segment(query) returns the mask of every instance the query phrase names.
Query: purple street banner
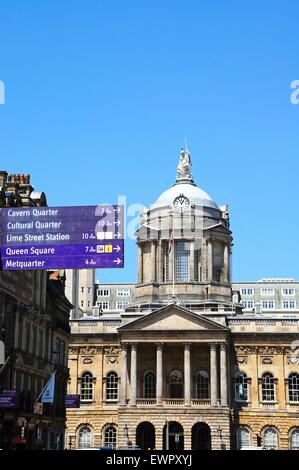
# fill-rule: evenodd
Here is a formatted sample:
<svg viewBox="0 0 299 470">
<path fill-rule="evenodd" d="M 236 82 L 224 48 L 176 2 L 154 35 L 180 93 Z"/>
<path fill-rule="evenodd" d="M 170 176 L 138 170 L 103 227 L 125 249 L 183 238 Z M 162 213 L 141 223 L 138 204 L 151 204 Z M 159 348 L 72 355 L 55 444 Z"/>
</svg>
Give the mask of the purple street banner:
<svg viewBox="0 0 299 470">
<path fill-rule="evenodd" d="M 0 209 L 0 218 L 4 221 L 11 221 L 15 220 L 20 221 L 29 219 L 34 220 L 54 220 L 58 219 L 58 220 L 66 218 L 69 219 L 81 219 L 85 218 L 88 219 L 93 217 L 101 219 L 107 218 L 111 219 L 115 217 L 119 219 L 123 218 L 124 212 L 124 206 L 120 205 L 102 205 L 95 206 L 73 206 L 51 207 L 45 207 L 33 208 L 27 207 L 5 208 Z"/>
<path fill-rule="evenodd" d="M 65 407 L 68 408 L 80 408 L 80 395 L 66 395 L 65 402 Z"/>
<path fill-rule="evenodd" d="M 6 408 L 15 409 L 19 408 L 20 400 L 20 394 L 15 390 L 4 390 L 0 395 L 0 408 Z"/>
<path fill-rule="evenodd" d="M 0 238 L 1 270 L 6 271 L 27 270 L 109 268 L 124 268 L 124 207 L 116 205 L 99 205 L 101 206 L 57 207 L 30 208 L 22 207 L 0 209 Z"/>
<path fill-rule="evenodd" d="M 104 231 L 95 233 L 94 229 L 93 231 L 82 232 L 72 232 L 64 233 L 60 232 L 42 233 L 38 231 L 34 233 L 2 233 L 1 238 L 1 245 L 43 244 L 51 244 L 55 243 L 64 244 L 84 244 L 87 242 L 96 242 L 99 240 L 113 240 L 111 239 L 119 240 L 123 239 L 122 234 L 116 231 L 114 235 L 109 232 Z"/>
<path fill-rule="evenodd" d="M 0 248 L 1 252 L 1 261 L 3 270 L 35 270 L 60 269 L 117 268 L 124 268 L 124 244 L 123 240 L 116 241 L 112 240 L 110 241 L 104 241 L 97 244 L 80 245 L 44 246 L 38 245 L 27 247 L 29 246 L 5 246 Z"/>
<path fill-rule="evenodd" d="M 51 242 L 78 243 L 87 239 L 124 239 L 124 207 L 113 205 L 111 206 L 104 206 L 36 208 L 10 208 L 0 209 L 0 223 L 1 245 L 32 243 L 47 243 Z"/>
</svg>

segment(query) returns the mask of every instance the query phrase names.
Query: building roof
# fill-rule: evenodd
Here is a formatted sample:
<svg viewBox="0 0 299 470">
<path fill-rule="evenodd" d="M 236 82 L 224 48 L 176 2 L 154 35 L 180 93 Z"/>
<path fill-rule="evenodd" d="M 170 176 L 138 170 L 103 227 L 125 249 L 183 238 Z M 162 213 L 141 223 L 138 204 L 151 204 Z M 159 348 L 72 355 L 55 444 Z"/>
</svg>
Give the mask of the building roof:
<svg viewBox="0 0 299 470">
<path fill-rule="evenodd" d="M 202 189 L 192 184 L 184 182 L 180 183 L 178 182 L 170 188 L 163 192 L 158 198 L 152 207 L 160 207 L 172 205 L 174 200 L 179 196 L 183 194 L 185 196 L 189 199 L 191 205 L 199 205 L 207 207 L 211 207 L 215 209 L 219 210 L 218 206 L 206 192 Z"/>
</svg>

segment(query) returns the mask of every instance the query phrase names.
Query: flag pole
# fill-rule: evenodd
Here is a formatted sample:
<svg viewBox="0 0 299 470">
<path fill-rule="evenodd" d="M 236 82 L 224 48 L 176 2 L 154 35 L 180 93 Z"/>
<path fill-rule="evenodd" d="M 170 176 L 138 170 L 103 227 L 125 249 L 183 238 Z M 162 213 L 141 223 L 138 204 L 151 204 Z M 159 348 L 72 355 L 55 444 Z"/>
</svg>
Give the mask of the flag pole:
<svg viewBox="0 0 299 470">
<path fill-rule="evenodd" d="M 174 225 L 173 223 L 173 228 L 172 232 L 173 242 L 172 259 L 172 277 L 173 281 L 172 292 L 172 296 L 174 300 L 175 296 L 175 249 L 174 232 Z"/>
<path fill-rule="evenodd" d="M 48 386 L 53 376 L 55 376 L 55 375 L 57 371 L 56 368 L 53 373 L 51 375 L 48 381 L 44 387 L 42 391 L 36 399 L 35 401 L 37 402 L 41 397 Z"/>
</svg>

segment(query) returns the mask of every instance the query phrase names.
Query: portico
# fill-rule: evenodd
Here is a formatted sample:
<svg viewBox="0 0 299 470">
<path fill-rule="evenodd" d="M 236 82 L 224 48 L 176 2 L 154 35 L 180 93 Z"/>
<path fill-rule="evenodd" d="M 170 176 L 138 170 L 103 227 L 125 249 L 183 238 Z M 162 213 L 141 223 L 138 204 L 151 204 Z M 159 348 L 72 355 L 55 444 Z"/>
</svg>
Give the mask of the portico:
<svg viewBox="0 0 299 470">
<path fill-rule="evenodd" d="M 173 304 L 120 328 L 122 349 L 121 362 L 121 393 L 120 402 L 121 406 L 140 407 L 162 406 L 167 407 L 226 407 L 228 403 L 228 375 L 227 328 L 186 309 Z"/>
</svg>

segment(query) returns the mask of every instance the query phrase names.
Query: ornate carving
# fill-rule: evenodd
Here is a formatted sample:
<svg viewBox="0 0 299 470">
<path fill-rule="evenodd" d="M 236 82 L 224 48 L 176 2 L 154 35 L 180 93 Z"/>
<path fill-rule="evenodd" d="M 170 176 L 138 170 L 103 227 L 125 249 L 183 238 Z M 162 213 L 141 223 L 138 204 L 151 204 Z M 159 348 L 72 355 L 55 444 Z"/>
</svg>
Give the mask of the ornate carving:
<svg viewBox="0 0 299 470">
<path fill-rule="evenodd" d="M 264 364 L 272 364 L 273 362 L 273 358 L 268 356 L 264 356 L 266 357 L 261 357 L 261 362 Z"/>
<path fill-rule="evenodd" d="M 113 364 L 118 363 L 118 356 L 107 356 L 106 358 L 106 362 L 109 364 Z"/>
<path fill-rule="evenodd" d="M 238 356 L 237 359 L 238 363 L 243 364 L 247 364 L 248 362 L 248 357 L 246 356 Z"/>
<path fill-rule="evenodd" d="M 250 354 L 269 355 L 269 356 L 273 355 L 284 354 L 287 352 L 288 348 L 284 346 L 251 346 L 248 345 L 244 346 L 237 346 L 235 347 L 236 353 L 247 355 Z"/>
<path fill-rule="evenodd" d="M 83 364 L 89 364 L 93 363 L 93 358 L 91 357 L 84 357 L 83 360 Z"/>
<path fill-rule="evenodd" d="M 103 352 L 103 348 L 99 346 L 70 346 L 69 349 L 69 354 L 86 355 L 90 355 L 99 354 Z"/>
<path fill-rule="evenodd" d="M 191 174 L 191 158 L 188 150 L 186 148 L 185 152 L 182 148 L 181 151 L 180 160 L 177 169 L 177 175 L 176 182 L 187 180 L 193 183 L 193 180 Z"/>
<path fill-rule="evenodd" d="M 299 365 L 299 356 L 293 355 L 287 357 L 287 363 L 290 365 Z"/>
<path fill-rule="evenodd" d="M 105 347 L 104 350 L 104 354 L 113 354 L 111 355 L 119 354 L 120 350 L 120 348 L 118 347 L 113 346 L 109 347 Z"/>
<path fill-rule="evenodd" d="M 121 347 L 122 348 L 113 346 L 107 347 L 104 348 L 104 352 L 107 364 L 113 364 L 118 363 L 119 356 L 120 352 L 124 350 L 126 351 L 127 349 L 127 344 L 125 343 L 124 345 L 123 343 Z"/>
</svg>

